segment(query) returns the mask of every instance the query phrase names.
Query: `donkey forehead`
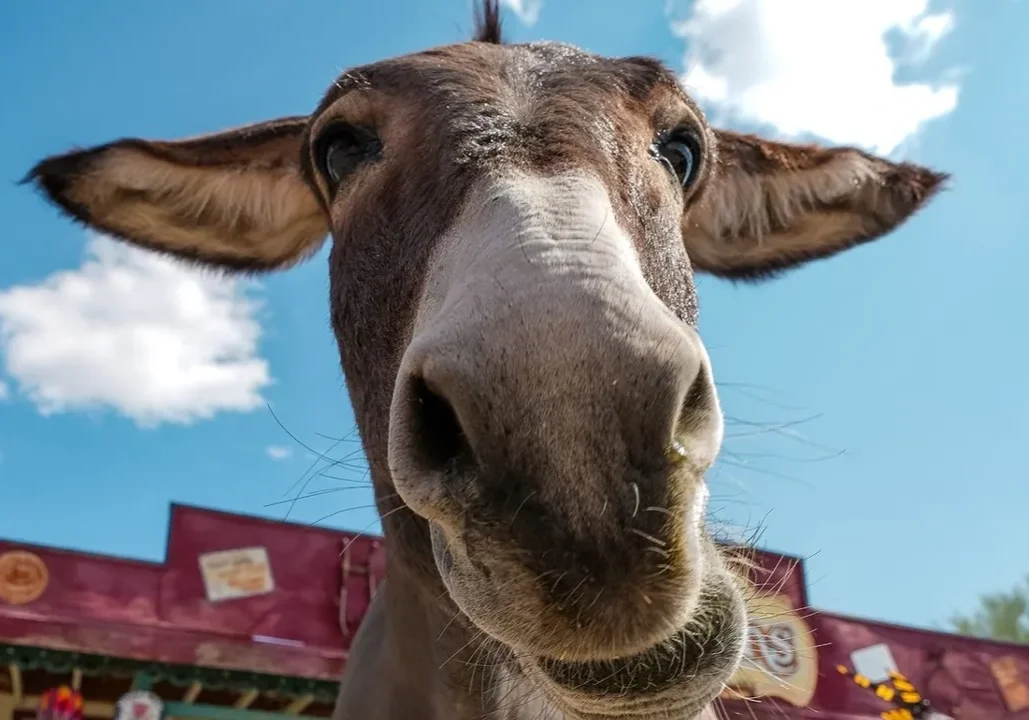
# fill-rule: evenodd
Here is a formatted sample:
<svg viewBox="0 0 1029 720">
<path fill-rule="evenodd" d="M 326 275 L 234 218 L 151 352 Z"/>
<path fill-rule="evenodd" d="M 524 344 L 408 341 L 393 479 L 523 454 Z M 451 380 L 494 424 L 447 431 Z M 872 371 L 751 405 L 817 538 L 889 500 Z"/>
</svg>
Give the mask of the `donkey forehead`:
<svg viewBox="0 0 1029 720">
<path fill-rule="evenodd" d="M 502 45 L 475 42 L 445 46 L 352 69 L 340 76 L 322 100 L 313 118 L 333 109 L 342 98 L 356 91 L 373 91 L 367 94 L 384 99 L 390 106 L 414 108 L 420 122 L 461 130 L 487 129 L 506 120 L 528 117 L 569 123 L 593 120 L 597 114 L 622 109 L 650 114 L 662 106 L 675 105 L 687 108 L 699 121 L 703 117 L 698 107 L 685 95 L 674 73 L 657 60 L 649 57 L 607 58 L 556 42 Z M 589 116 L 574 109 L 590 111 Z"/>
</svg>

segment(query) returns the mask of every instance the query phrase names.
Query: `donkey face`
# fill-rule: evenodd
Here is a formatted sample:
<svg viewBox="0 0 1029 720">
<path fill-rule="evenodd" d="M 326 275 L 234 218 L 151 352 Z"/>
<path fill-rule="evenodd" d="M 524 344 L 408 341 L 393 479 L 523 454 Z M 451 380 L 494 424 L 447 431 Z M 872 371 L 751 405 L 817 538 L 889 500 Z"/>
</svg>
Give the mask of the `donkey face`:
<svg viewBox="0 0 1029 720">
<path fill-rule="evenodd" d="M 741 594 L 704 531 L 705 473 L 722 440 L 722 423 L 710 363 L 696 330 L 697 306 L 692 269 L 740 279 L 762 276 L 872 240 L 900 224 L 938 188 L 944 176 L 858 152 L 774 143 L 711 128 L 665 67 L 647 58 L 609 60 L 554 43 L 509 46 L 476 41 L 378 63 L 343 74 L 313 113 L 178 142 L 121 141 L 44 160 L 31 174 L 51 199 L 79 220 L 127 241 L 208 265 L 248 272 L 286 267 L 313 253 L 331 232 L 331 318 L 396 564 L 442 588 L 464 621 L 509 649 L 512 664 L 541 683 L 553 704 L 577 716 L 694 714 L 714 697 L 739 660 L 745 626 Z"/>
</svg>

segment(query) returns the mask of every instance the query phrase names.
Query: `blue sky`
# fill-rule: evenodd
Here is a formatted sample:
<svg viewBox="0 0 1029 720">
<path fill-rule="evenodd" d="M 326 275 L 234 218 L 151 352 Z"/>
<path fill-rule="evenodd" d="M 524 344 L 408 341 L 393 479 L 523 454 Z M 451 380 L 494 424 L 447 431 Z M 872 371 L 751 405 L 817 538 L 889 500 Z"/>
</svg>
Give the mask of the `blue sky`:
<svg viewBox="0 0 1029 720">
<path fill-rule="evenodd" d="M 724 458 L 711 477 L 715 522 L 738 537 L 760 531 L 760 545 L 807 557 L 812 601 L 824 609 L 929 626 L 973 605 L 977 594 L 1010 586 L 1029 570 L 1028 485 L 1022 457 L 1029 433 L 1024 271 L 1029 261 L 1025 120 L 1029 115 L 1028 1 L 926 3 L 919 0 L 703 0 L 666 6 L 665 0 L 511 1 L 505 19 L 514 39 L 558 39 L 610 55 L 651 54 L 683 72 L 712 117 L 738 128 L 862 145 L 951 171 L 953 187 L 901 231 L 875 244 L 764 285 L 741 287 L 707 278 L 701 281 L 701 330 L 711 353 L 729 424 Z M 200 0 L 154 3 L 88 2 L 7 3 L 0 10 L 0 133 L 0 328 L 0 536 L 155 560 L 162 556 L 170 500 L 345 528 L 377 530 L 328 321 L 326 255 L 254 286 L 194 274 L 91 238 L 14 181 L 44 155 L 125 135 L 172 138 L 310 110 L 337 73 L 352 65 L 465 38 L 471 25 L 468 0 L 395 0 L 385 5 L 330 1 Z M 304 446 L 350 460 L 327 471 Z M 177 380 L 161 388 L 148 380 L 159 375 Z"/>
</svg>

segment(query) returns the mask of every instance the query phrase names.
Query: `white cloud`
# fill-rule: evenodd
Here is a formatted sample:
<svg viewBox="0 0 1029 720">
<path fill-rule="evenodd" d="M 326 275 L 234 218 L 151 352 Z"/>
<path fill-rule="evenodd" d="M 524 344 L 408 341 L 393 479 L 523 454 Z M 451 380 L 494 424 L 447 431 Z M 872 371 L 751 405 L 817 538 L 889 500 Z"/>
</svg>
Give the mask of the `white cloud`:
<svg viewBox="0 0 1029 720">
<path fill-rule="evenodd" d="M 505 6 L 517 16 L 521 23 L 527 26 L 531 26 L 535 25 L 539 18 L 543 3 L 542 0 L 501 0 L 501 4 Z"/>
<path fill-rule="evenodd" d="M 266 452 L 269 457 L 274 460 L 283 460 L 289 458 L 292 454 L 292 450 L 289 448 L 281 446 L 271 445 L 266 448 Z"/>
<path fill-rule="evenodd" d="M 695 0 L 685 21 L 673 23 L 673 31 L 687 41 L 685 84 L 697 101 L 732 120 L 770 125 L 787 138 L 813 135 L 830 142 L 858 145 L 884 154 L 891 154 L 927 122 L 951 112 L 957 105 L 959 89 L 955 82 L 899 82 L 895 76 L 899 67 L 909 68 L 925 60 L 955 24 L 951 12 L 929 13 L 927 0 Z"/>
<path fill-rule="evenodd" d="M 248 296 L 243 281 L 187 267 L 182 263 L 99 236 L 90 236 L 86 257 L 78 269 L 54 273 L 38 284 L 14 286 L 0 292 L 0 347 L 7 373 L 43 414 L 110 408 L 147 427 L 164 422 L 184 424 L 212 416 L 219 411 L 248 411 L 264 403 L 259 391 L 271 382 L 267 362 L 256 354 L 260 328 L 255 316 L 258 304 Z"/>
<path fill-rule="evenodd" d="M 8 399 L 10 395 L 9 387 L 6 382 L 0 380 L 0 402 Z"/>
</svg>

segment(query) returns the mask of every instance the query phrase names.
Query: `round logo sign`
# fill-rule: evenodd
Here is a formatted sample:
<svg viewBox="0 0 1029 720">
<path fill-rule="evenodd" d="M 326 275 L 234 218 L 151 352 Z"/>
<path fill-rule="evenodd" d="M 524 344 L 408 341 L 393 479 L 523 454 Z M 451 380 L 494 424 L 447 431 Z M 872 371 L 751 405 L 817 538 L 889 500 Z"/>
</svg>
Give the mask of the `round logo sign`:
<svg viewBox="0 0 1029 720">
<path fill-rule="evenodd" d="M 47 588 L 49 577 L 47 567 L 37 555 L 23 551 L 10 551 L 0 555 L 0 601 L 15 605 L 28 604 L 39 598 Z"/>
<path fill-rule="evenodd" d="M 130 691 L 119 699 L 116 705 L 116 711 L 115 720 L 160 720 L 163 713 L 163 703 L 157 695 L 147 691 Z"/>
<path fill-rule="evenodd" d="M 751 698 L 768 696 L 782 699 L 797 707 L 806 707 L 813 698 L 817 682 L 817 647 L 812 634 L 802 615 L 793 610 L 792 604 L 787 596 L 756 596 L 748 599 L 748 633 L 745 649 L 746 663 L 742 664 L 730 680 L 723 696 L 735 700 L 741 696 Z"/>
</svg>

